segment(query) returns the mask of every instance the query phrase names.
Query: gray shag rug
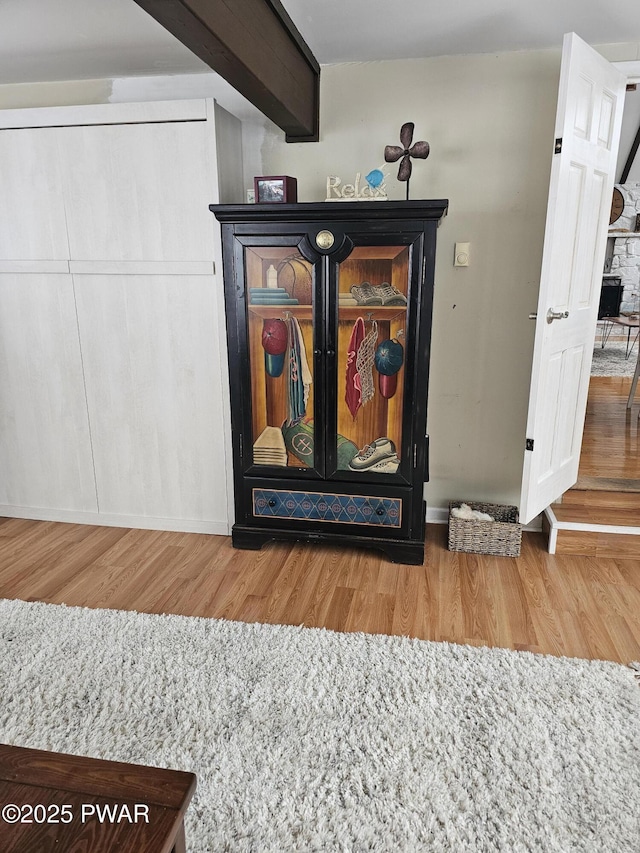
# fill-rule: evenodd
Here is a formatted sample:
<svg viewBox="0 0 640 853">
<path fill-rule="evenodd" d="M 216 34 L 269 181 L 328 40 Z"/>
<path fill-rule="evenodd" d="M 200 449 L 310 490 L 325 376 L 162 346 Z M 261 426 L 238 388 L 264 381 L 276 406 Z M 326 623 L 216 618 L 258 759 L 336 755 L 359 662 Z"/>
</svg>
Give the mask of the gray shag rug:
<svg viewBox="0 0 640 853">
<path fill-rule="evenodd" d="M 633 376 L 637 361 L 637 344 L 626 358 L 626 344 L 622 342 L 608 341 L 604 349 L 597 342 L 594 348 L 591 369 L 591 376 Z"/>
<path fill-rule="evenodd" d="M 12 744 L 196 772 L 199 786 L 186 816 L 187 849 L 201 853 L 216 851 L 466 851 L 638 853 L 640 837 L 640 688 L 630 668 L 616 664 L 364 634 L 339 634 L 323 630 L 70 607 L 0 600 L 0 741 Z"/>
</svg>

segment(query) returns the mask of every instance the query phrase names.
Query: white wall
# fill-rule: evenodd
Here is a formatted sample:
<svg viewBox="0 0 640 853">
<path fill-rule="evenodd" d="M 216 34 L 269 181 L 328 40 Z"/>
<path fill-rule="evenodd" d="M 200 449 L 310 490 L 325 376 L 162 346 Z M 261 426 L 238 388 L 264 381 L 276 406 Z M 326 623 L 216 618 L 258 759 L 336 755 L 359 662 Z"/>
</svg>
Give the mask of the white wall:
<svg viewBox="0 0 640 853">
<path fill-rule="evenodd" d="M 0 85 L 0 109 L 13 109 L 49 106 L 65 106 L 81 104 L 108 103 L 112 88 L 112 80 L 98 79 L 96 80 L 66 81 L 39 83 L 11 84 Z"/>
<path fill-rule="evenodd" d="M 347 64 L 323 67 L 321 79 L 321 141 L 317 144 L 285 144 L 280 136 L 268 135 L 263 145 L 265 174 L 289 174 L 298 178 L 300 201 L 324 200 L 326 174 L 338 174 L 346 180 L 383 163 L 384 144 L 396 144 L 401 123 L 415 121 L 415 139 L 426 139 L 432 147 L 428 160 L 414 163 L 411 198 L 450 198 L 450 212 L 439 229 L 437 257 L 428 428 L 431 438 L 431 481 L 425 490 L 430 508 L 444 507 L 451 498 L 481 499 L 512 504 L 519 504 L 534 326 L 527 314 L 536 310 L 560 61 L 559 50 L 475 56 Z M 471 242 L 471 267 L 453 268 L 455 241 Z M 390 198 L 404 198 L 404 185 L 395 180 L 396 170 L 392 165 L 387 182 Z"/>
</svg>

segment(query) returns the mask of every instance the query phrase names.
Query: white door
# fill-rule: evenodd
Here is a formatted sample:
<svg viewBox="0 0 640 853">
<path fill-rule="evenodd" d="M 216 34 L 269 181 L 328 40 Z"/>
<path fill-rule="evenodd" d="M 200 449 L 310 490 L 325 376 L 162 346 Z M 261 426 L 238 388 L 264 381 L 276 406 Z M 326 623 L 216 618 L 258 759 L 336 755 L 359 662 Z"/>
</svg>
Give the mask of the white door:
<svg viewBox="0 0 640 853">
<path fill-rule="evenodd" d="M 97 496 L 100 512 L 114 521 L 145 518 L 181 520 L 180 529 L 202 530 L 202 522 L 214 524 L 226 518 L 226 492 L 222 485 L 224 419 L 221 363 L 216 346 L 212 346 L 218 335 L 215 280 L 212 275 L 169 274 L 139 275 L 79 274 L 74 276 L 79 332 L 93 449 Z"/>
<path fill-rule="evenodd" d="M 91 443 L 72 279 L 70 275 L 53 272 L 27 273 L 0 273 L 0 506 L 3 515 L 18 515 L 38 518 L 43 510 L 97 512 L 96 492 L 93 471 Z"/>
<path fill-rule="evenodd" d="M 614 177 L 627 78 L 573 33 L 564 38 L 555 134 L 555 146 L 551 174 L 535 338 L 520 511 L 521 521 L 527 523 L 576 483 L 584 423 Z"/>
<path fill-rule="evenodd" d="M 207 207 L 217 195 L 211 155 L 211 125 L 205 121 L 157 121 L 152 123 L 106 124 L 57 128 L 62 170 L 65 183 L 65 198 L 70 258 L 77 261 L 91 260 L 128 261 L 169 261 L 174 262 L 214 260 L 212 215 Z"/>
<path fill-rule="evenodd" d="M 33 271 L 34 267 L 23 264 L 13 265 L 4 262 L 45 261 L 60 261 L 69 259 L 62 180 L 55 144 L 55 130 L 48 128 L 30 129 L 7 128 L 0 131 L 0 264 L 5 271 L 16 272 L 26 269 Z M 65 270 L 64 265 L 57 270 Z"/>
</svg>

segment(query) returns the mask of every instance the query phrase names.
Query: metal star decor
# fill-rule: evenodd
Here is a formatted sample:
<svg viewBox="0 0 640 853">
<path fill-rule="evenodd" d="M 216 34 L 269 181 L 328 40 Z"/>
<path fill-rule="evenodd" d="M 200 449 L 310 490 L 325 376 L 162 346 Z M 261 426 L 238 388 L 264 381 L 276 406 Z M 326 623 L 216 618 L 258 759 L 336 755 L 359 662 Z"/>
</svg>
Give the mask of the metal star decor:
<svg viewBox="0 0 640 853">
<path fill-rule="evenodd" d="M 425 159 L 428 157 L 430 149 L 429 143 L 425 141 L 418 141 L 412 145 L 413 135 L 415 126 L 413 122 L 408 122 L 402 125 L 400 132 L 400 140 L 401 146 L 391 145 L 385 146 L 384 157 L 386 162 L 390 163 L 395 162 L 402 158 L 399 167 L 397 178 L 400 181 L 406 181 L 407 185 L 406 194 L 406 199 L 409 200 L 409 182 L 412 171 L 412 167 L 411 158 Z"/>
</svg>

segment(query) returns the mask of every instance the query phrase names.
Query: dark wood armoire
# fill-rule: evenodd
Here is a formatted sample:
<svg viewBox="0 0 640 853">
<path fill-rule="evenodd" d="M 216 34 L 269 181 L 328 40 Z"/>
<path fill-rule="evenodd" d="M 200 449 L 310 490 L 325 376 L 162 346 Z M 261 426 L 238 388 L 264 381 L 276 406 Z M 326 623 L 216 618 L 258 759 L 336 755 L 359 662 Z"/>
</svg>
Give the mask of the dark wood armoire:
<svg viewBox="0 0 640 853">
<path fill-rule="evenodd" d="M 394 562 L 418 564 L 424 560 L 425 506 L 423 491 L 429 468 L 429 443 L 426 425 L 436 231 L 449 203 L 445 200 L 235 205 L 210 205 L 222 228 L 232 419 L 235 502 L 234 546 L 259 549 L 268 539 L 299 540 L 379 548 Z"/>
</svg>

